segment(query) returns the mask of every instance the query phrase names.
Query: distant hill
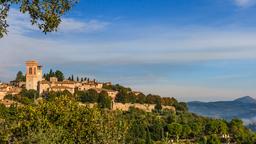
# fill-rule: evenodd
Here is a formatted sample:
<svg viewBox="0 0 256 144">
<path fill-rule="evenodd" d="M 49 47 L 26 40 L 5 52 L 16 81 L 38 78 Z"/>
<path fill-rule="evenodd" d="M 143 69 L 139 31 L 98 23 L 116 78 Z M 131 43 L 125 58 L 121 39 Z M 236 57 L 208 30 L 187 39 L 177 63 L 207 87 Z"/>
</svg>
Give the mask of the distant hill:
<svg viewBox="0 0 256 144">
<path fill-rule="evenodd" d="M 249 103 L 256 104 L 256 99 L 253 98 L 249 96 L 244 96 L 246 97 L 237 98 L 239 99 L 234 100 L 234 102 Z"/>
<path fill-rule="evenodd" d="M 256 124 L 255 126 L 256 120 L 255 121 L 256 113 L 256 99 L 253 98 L 249 96 L 245 96 L 234 100 L 235 101 L 227 101 L 207 102 L 201 102 L 197 101 L 193 102 L 189 102 L 187 103 L 188 105 L 189 111 L 198 114 L 210 117 L 219 118 L 223 118 L 227 120 L 231 120 L 233 118 L 238 118 L 243 119 L 246 125 L 250 124 L 250 128 L 251 128 L 256 130 Z"/>
</svg>

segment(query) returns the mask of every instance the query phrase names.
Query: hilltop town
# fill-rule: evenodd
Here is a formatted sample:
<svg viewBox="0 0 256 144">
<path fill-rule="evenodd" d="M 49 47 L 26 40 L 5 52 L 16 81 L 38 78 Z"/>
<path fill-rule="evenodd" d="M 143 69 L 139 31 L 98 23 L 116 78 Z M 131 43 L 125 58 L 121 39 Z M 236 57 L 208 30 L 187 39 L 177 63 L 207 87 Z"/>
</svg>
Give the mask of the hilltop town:
<svg viewBox="0 0 256 144">
<path fill-rule="evenodd" d="M 145 99 L 144 93 L 129 90 L 124 94 L 120 94 L 121 95 L 118 99 L 117 96 L 123 90 L 114 89 L 110 87 L 113 87 L 111 82 L 99 82 L 95 80 L 91 80 L 88 78 L 83 78 L 74 80 L 73 76 L 66 79 L 64 77 L 60 78 L 57 77 L 53 74 L 43 74 L 43 67 L 35 60 L 25 61 L 26 71 L 25 75 L 21 78 L 17 78 L 9 83 L 8 84 L 4 83 L 0 83 L 0 103 L 1 103 L 8 107 L 16 101 L 13 101 L 13 96 L 18 95 L 24 90 L 32 90 L 38 92 L 39 98 L 50 92 L 67 92 L 74 96 L 76 92 L 83 92 L 91 90 L 99 94 L 103 92 L 107 94 L 107 96 L 111 98 L 111 109 L 118 109 L 127 111 L 130 107 L 134 107 L 148 111 L 152 111 L 155 107 L 158 96 L 149 95 L 153 102 L 146 102 L 146 104 L 143 102 L 127 100 L 123 100 L 126 98 L 119 98 L 122 97 L 130 97 L 125 94 L 133 96 L 133 100 L 135 96 L 138 99 Z M 162 106 L 163 108 L 172 110 L 176 109 L 172 106 L 168 104 Z M 167 103 L 173 100 L 169 98 L 163 98 L 162 101 L 167 101 Z M 91 101 L 87 101 L 92 103 L 98 101 Z"/>
<path fill-rule="evenodd" d="M 22 88 L 24 88 L 28 90 L 34 90 L 38 91 L 40 95 L 44 92 L 55 91 L 55 92 L 59 91 L 63 91 L 67 90 L 68 91 L 72 94 L 74 94 L 76 88 L 77 90 L 83 91 L 87 90 L 92 89 L 96 90 L 99 94 L 102 91 L 106 91 L 111 98 L 114 100 L 118 92 L 113 90 L 103 89 L 103 84 L 110 85 L 112 84 L 108 82 L 106 83 L 96 82 L 96 80 L 91 81 L 88 79 L 84 81 L 64 80 L 60 81 L 55 77 L 50 77 L 49 81 L 44 78 L 43 75 L 43 70 L 41 65 L 39 65 L 37 61 L 32 60 L 30 61 L 26 61 L 26 81 L 12 81 L 8 84 L 5 84 L 1 83 L 0 86 L 0 100 L 3 100 L 6 95 L 9 94 L 15 95 L 21 92 Z"/>
</svg>

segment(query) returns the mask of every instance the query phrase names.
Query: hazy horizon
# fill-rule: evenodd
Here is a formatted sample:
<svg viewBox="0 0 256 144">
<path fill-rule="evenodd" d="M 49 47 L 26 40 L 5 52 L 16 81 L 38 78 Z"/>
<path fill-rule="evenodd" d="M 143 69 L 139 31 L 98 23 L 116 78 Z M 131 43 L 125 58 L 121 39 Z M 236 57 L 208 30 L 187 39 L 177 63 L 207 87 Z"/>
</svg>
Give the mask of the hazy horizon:
<svg viewBox="0 0 256 144">
<path fill-rule="evenodd" d="M 45 35 L 29 24 L 28 17 L 20 14 L 16 8 L 11 9 L 8 19 L 10 25 L 8 35 L 0 40 L 0 62 L 0 80 L 7 82 L 14 79 L 18 70 L 25 72 L 25 61 L 32 59 L 38 60 L 44 67 L 44 72 L 48 72 L 50 68 L 54 70 L 58 69 L 64 72 L 66 77 L 71 75 L 95 78 L 100 81 L 109 81 L 130 87 L 136 90 L 148 93 L 158 94 L 165 97 L 174 97 L 182 101 L 208 101 L 231 100 L 244 96 L 256 97 L 256 91 L 255 87 L 256 81 L 256 40 L 256 32 L 254 15 L 256 4 L 253 0 L 224 0 L 220 1 L 206 0 L 191 1 L 179 0 L 121 0 L 89 0 L 81 1 L 65 16 L 58 32 Z"/>
</svg>

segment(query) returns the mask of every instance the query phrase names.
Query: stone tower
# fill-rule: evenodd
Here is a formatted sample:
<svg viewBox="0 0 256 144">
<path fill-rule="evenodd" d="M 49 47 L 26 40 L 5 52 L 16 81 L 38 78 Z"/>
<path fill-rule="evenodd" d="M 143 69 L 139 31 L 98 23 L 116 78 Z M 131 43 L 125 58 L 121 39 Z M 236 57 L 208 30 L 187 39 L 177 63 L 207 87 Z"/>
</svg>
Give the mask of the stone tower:
<svg viewBox="0 0 256 144">
<path fill-rule="evenodd" d="M 38 65 L 39 64 L 35 61 L 31 60 L 32 61 L 26 61 L 26 89 L 29 90 L 33 89 L 34 90 L 38 90 L 38 82 L 42 80 L 42 67 Z"/>
</svg>

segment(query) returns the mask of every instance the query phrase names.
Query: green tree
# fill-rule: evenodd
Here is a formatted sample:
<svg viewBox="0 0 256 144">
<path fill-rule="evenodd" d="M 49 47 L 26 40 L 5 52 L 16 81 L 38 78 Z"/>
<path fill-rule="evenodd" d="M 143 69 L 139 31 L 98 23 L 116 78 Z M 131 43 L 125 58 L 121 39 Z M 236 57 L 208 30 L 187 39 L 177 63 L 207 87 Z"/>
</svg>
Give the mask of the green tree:
<svg viewBox="0 0 256 144">
<path fill-rule="evenodd" d="M 160 112 L 162 110 L 161 99 L 158 99 L 155 106 L 155 110 L 158 112 Z"/>
<path fill-rule="evenodd" d="M 55 77 L 59 80 L 57 81 L 63 81 L 65 78 L 63 72 L 59 70 L 57 70 L 54 72 L 51 68 L 50 71 L 48 73 L 44 74 L 44 78 L 49 81 L 51 77 Z"/>
<path fill-rule="evenodd" d="M 97 103 L 98 101 L 99 95 L 94 89 L 90 89 L 87 91 L 78 91 L 76 94 L 80 101 L 84 103 Z"/>
<path fill-rule="evenodd" d="M 152 144 L 154 142 L 152 142 L 150 133 L 147 127 L 146 135 L 146 139 L 145 144 Z"/>
<path fill-rule="evenodd" d="M 55 74 L 54 74 L 56 78 L 57 76 L 58 81 L 63 81 L 65 79 L 64 75 L 60 70 L 56 70 Z"/>
<path fill-rule="evenodd" d="M 157 141 L 159 141 L 163 139 L 164 135 L 164 131 L 165 121 L 164 123 L 163 119 L 159 118 L 157 115 L 153 115 L 149 117 L 148 118 L 149 122 L 148 122 L 149 124 L 149 128 L 148 126 L 150 133 L 151 131 L 151 136 L 152 140 Z"/>
<path fill-rule="evenodd" d="M 55 74 L 51 68 L 49 72 L 49 77 L 51 77 L 55 76 Z"/>
<path fill-rule="evenodd" d="M 127 102 L 126 97 L 127 93 L 126 93 L 123 91 L 119 91 L 119 92 L 116 97 L 115 100 L 115 102 L 124 103 L 126 103 Z"/>
<path fill-rule="evenodd" d="M 192 131 L 189 125 L 185 124 L 182 126 L 182 131 L 181 135 L 184 139 L 188 138 Z"/>
<path fill-rule="evenodd" d="M 232 119 L 230 123 L 230 131 L 233 135 L 234 140 L 238 143 L 250 143 L 249 136 L 250 138 L 250 133 L 248 131 L 243 125 L 243 121 L 238 119 Z"/>
<path fill-rule="evenodd" d="M 106 108 L 110 109 L 111 108 L 112 98 L 108 96 L 107 92 L 103 91 L 99 94 L 98 103 L 99 107 L 102 108 Z"/>
<path fill-rule="evenodd" d="M 182 125 L 181 125 L 178 123 L 171 123 L 173 124 L 168 124 L 167 127 L 170 134 L 171 135 L 175 137 L 176 139 L 176 141 L 178 141 L 182 131 Z"/>
<path fill-rule="evenodd" d="M 203 132 L 203 127 L 204 127 L 202 123 L 202 121 L 201 123 L 198 119 L 197 121 L 195 121 L 191 123 L 190 124 L 191 130 L 192 128 L 191 135 L 192 133 L 193 137 L 197 137 L 201 136 L 201 135 Z"/>
<path fill-rule="evenodd" d="M 73 7 L 74 4 L 78 2 L 78 0 L 50 0 L 52 1 L 46 0 L 0 0 L 0 38 L 4 36 L 8 32 L 7 27 L 9 26 L 7 20 L 9 10 L 11 6 L 13 6 L 18 7 L 20 12 L 24 14 L 27 13 L 30 15 L 30 20 L 32 25 L 36 25 L 41 31 L 45 33 L 49 32 L 56 31 L 58 27 L 61 22 L 61 16 L 62 16 Z"/>
<path fill-rule="evenodd" d="M 19 107 L 11 106 L 11 108 L 7 109 L 5 118 L 4 122 L 1 118 L 0 129 L 0 143 L 42 143 L 46 144 L 57 143 L 79 143 L 83 144 L 90 143 L 107 143 L 111 144 L 124 143 L 125 141 L 125 136 L 127 135 L 128 127 L 127 119 L 125 119 L 122 113 L 118 113 L 113 111 L 107 111 L 96 108 L 91 108 L 80 106 L 79 107 L 78 103 L 65 96 L 57 97 L 52 101 L 40 101 L 40 105 L 26 105 Z"/>
<path fill-rule="evenodd" d="M 142 104 L 144 104 L 146 99 L 146 96 L 145 95 L 141 93 L 142 94 L 137 95 L 136 98 L 136 102 Z"/>
<path fill-rule="evenodd" d="M 16 81 L 21 82 L 25 82 L 26 80 L 25 74 L 24 76 L 23 73 L 20 71 L 19 71 L 16 76 Z"/>
<path fill-rule="evenodd" d="M 6 99 L 17 101 L 23 104 L 29 105 L 30 104 L 34 104 L 35 100 L 39 97 L 39 95 L 38 91 L 34 90 L 30 90 L 22 89 L 22 91 L 17 95 L 7 95 L 3 98 Z"/>
<path fill-rule="evenodd" d="M 218 128 L 219 128 L 218 132 L 219 130 L 219 134 L 227 134 L 228 132 L 228 127 L 226 122 L 222 120 L 220 120 L 218 126 L 219 124 Z"/>
<path fill-rule="evenodd" d="M 178 103 L 176 103 L 175 106 L 177 111 L 188 111 L 188 108 L 186 103 L 182 102 Z"/>
<path fill-rule="evenodd" d="M 150 94 L 146 96 L 146 103 L 149 104 L 156 104 L 159 99 L 161 99 L 161 97 L 157 95 L 154 95 Z"/>
<path fill-rule="evenodd" d="M 211 120 L 206 124 L 205 129 L 205 133 L 210 134 L 208 135 L 214 134 L 218 134 L 219 130 L 219 124 L 218 120 Z"/>
<path fill-rule="evenodd" d="M 208 136 L 207 139 L 207 144 L 221 144 L 221 142 L 217 135 L 215 134 Z"/>
<path fill-rule="evenodd" d="M 149 128 L 146 128 L 145 122 L 141 120 L 144 120 L 140 117 L 134 116 L 136 117 L 131 118 L 131 124 L 129 128 L 129 135 L 127 137 L 127 143 L 145 143 L 145 140 L 147 141 L 151 141 L 151 138 L 150 133 L 148 129 Z M 138 114 L 137 112 L 134 113 Z M 141 141 L 143 141 L 144 139 L 144 142 Z"/>
</svg>

